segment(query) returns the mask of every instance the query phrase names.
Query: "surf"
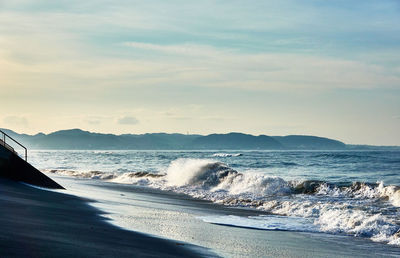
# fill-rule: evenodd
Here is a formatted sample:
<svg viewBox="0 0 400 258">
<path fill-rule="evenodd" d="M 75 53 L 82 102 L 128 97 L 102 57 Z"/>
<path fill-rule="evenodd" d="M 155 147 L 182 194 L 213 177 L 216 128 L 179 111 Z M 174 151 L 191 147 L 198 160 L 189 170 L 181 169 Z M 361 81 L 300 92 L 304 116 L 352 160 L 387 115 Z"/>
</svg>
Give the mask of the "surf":
<svg viewBox="0 0 400 258">
<path fill-rule="evenodd" d="M 320 232 L 332 234 L 342 234 L 368 238 L 374 241 L 400 246 L 400 210 L 400 187 L 395 185 L 385 185 L 383 181 L 377 182 L 343 181 L 333 182 L 317 179 L 293 179 L 272 175 L 267 171 L 263 173 L 245 170 L 239 171 L 228 164 L 215 159 L 201 158 L 178 158 L 170 162 L 167 167 L 154 172 L 144 171 L 135 171 L 121 172 L 117 168 L 113 171 L 104 172 L 95 170 L 91 171 L 82 171 L 62 169 L 45 170 L 44 172 L 66 176 L 92 180 L 100 180 L 111 183 L 130 184 L 143 187 L 147 187 L 189 195 L 191 197 L 210 201 L 221 205 L 259 210 L 271 215 L 247 218 L 223 218 L 209 217 L 203 220 L 211 223 L 268 230 L 282 230 L 312 232 Z"/>
</svg>

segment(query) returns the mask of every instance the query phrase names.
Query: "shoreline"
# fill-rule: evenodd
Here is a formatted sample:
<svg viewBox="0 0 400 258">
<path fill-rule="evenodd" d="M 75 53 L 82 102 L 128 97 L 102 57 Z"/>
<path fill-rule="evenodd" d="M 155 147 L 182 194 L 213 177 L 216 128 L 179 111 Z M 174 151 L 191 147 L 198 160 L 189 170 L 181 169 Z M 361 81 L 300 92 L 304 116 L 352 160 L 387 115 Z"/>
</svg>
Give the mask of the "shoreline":
<svg viewBox="0 0 400 258">
<path fill-rule="evenodd" d="M 290 231 L 268 230 L 214 224 L 203 221 L 202 216 L 228 216 L 232 215 L 241 217 L 267 215 L 263 211 L 230 207 L 213 203 L 209 201 L 194 198 L 183 194 L 127 184 L 113 183 L 90 179 L 79 179 L 62 176 L 51 175 L 53 179 L 61 182 L 76 195 L 97 200 L 92 205 L 105 212 L 103 216 L 108 218 L 113 225 L 130 230 L 135 230 L 156 236 L 182 241 L 207 248 L 224 257 L 355 257 L 400 256 L 400 248 L 372 241 L 366 238 L 358 238 L 342 234 L 338 235 L 334 234 Z"/>
<path fill-rule="evenodd" d="M 212 255 L 208 250 L 179 241 L 169 240 L 150 236 L 143 233 L 126 230 L 108 223 L 103 216 L 104 212 L 97 209 L 88 204 L 91 200 L 64 193 L 39 189 L 5 179 L 0 179 L 0 205 L 2 209 L 0 216 L 0 254 L 4 257 L 128 257 L 152 257 L 156 256 L 169 257 L 199 257 Z"/>
</svg>

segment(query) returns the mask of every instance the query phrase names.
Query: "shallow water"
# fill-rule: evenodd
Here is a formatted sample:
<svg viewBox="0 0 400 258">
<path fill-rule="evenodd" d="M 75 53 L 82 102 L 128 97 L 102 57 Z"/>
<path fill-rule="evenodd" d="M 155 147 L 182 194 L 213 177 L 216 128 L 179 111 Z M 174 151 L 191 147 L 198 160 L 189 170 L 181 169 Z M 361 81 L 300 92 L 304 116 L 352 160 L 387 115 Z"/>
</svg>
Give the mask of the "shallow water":
<svg viewBox="0 0 400 258">
<path fill-rule="evenodd" d="M 80 178 L 99 180 L 104 183 L 128 184 L 184 194 L 232 207 L 244 207 L 265 212 L 269 215 L 234 217 L 228 215 L 216 216 L 201 216 L 197 219 L 210 223 L 269 230 L 282 230 L 300 232 L 321 232 L 330 234 L 365 238 L 395 246 L 400 246 L 400 151 L 256 151 L 234 152 L 198 151 L 32 151 L 30 155 L 30 163 L 47 172 Z"/>
</svg>

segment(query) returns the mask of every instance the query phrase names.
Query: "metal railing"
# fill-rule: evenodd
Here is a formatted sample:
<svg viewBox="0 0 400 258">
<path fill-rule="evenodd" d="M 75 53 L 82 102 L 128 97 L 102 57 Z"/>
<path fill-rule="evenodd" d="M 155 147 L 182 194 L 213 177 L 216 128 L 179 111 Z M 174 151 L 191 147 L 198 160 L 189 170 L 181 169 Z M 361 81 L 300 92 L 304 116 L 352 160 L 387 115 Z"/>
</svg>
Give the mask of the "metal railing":
<svg viewBox="0 0 400 258">
<path fill-rule="evenodd" d="M 6 148 L 14 153 L 18 155 L 18 154 L 15 150 L 11 145 L 7 144 L 7 139 L 11 139 L 10 140 L 18 145 L 24 149 L 24 157 L 26 162 L 27 160 L 27 148 L 10 136 L 6 133 L 1 130 L 0 131 L 0 137 L 1 135 L 0 141 L 0 145 L 4 146 Z"/>
</svg>

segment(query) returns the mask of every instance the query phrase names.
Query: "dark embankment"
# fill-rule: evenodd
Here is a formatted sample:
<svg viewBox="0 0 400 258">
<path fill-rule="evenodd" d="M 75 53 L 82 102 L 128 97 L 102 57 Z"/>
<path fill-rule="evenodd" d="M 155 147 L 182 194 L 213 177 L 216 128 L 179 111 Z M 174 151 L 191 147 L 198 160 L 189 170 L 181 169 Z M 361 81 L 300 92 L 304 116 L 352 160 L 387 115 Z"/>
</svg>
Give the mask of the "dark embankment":
<svg viewBox="0 0 400 258">
<path fill-rule="evenodd" d="M 54 189 L 64 189 L 63 187 L 39 171 L 16 154 L 11 151 L 3 146 L 0 145 L 0 176 L 6 178 L 42 187 Z"/>
<path fill-rule="evenodd" d="M 191 250 L 189 245 L 152 237 L 143 234 L 125 230 L 115 227 L 108 223 L 100 215 L 100 211 L 87 204 L 86 200 L 65 194 L 37 189 L 23 184 L 5 179 L 0 179 L 0 257 L 125 257 L 196 257 L 201 256 Z"/>
</svg>

